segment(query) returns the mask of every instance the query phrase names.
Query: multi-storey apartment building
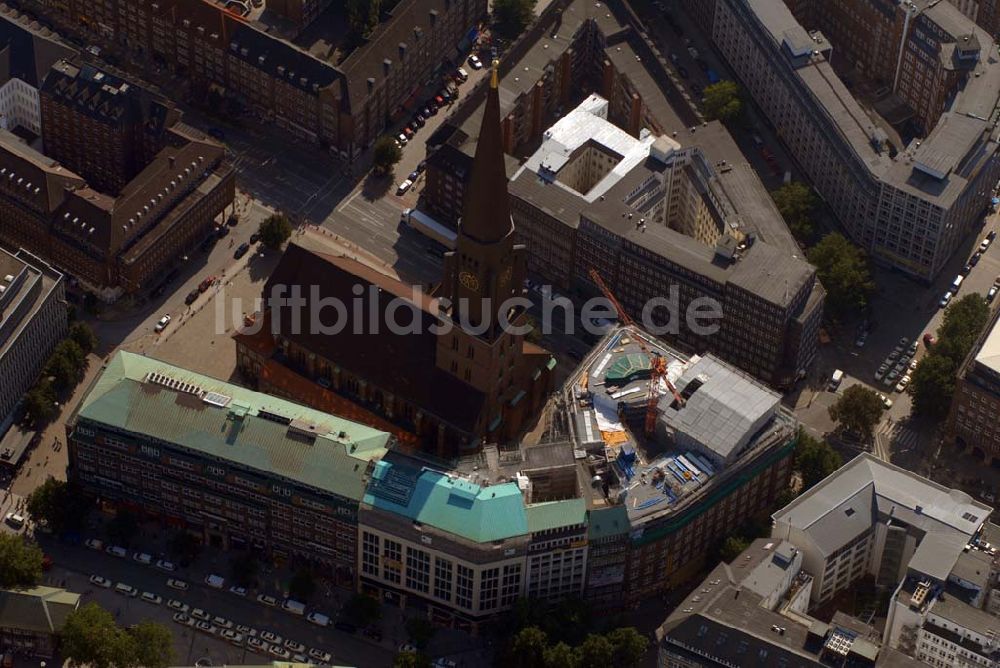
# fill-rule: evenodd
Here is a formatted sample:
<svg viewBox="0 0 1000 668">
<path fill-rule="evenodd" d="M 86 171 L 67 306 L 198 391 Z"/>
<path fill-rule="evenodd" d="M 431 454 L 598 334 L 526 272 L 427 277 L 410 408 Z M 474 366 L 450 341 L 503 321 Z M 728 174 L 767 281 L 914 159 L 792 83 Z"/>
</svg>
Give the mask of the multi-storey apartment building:
<svg viewBox="0 0 1000 668">
<path fill-rule="evenodd" d="M 501 69 L 501 108 L 505 153 L 520 155 L 525 147 L 536 145 L 553 121 L 567 112 L 582 91 L 593 91 L 608 101 L 608 116 L 614 123 L 636 137 L 643 128 L 662 134 L 701 123 L 697 115 L 668 74 L 653 44 L 629 22 L 631 15 L 619 2 L 597 4 L 580 0 L 572 0 L 558 11 L 545 12 L 523 40 L 524 49 L 507 55 Z M 456 226 L 476 140 L 482 95 L 470 92 L 442 128 L 428 139 L 428 154 L 423 206 L 446 225 Z M 511 174 L 516 163 L 511 159 Z"/>
<path fill-rule="evenodd" d="M 88 66 L 80 68 L 60 60 L 49 74 L 57 84 L 46 84 L 43 124 L 54 146 L 115 191 L 107 193 L 51 157 L 32 148 L 16 135 L 0 129 L 0 243 L 25 248 L 79 281 L 83 287 L 106 301 L 152 288 L 168 273 L 177 257 L 194 248 L 211 233 L 235 198 L 235 178 L 222 146 L 193 129 L 176 123 L 178 112 L 147 97 L 135 86 Z M 143 110 L 143 123 L 115 122 L 135 112 L 135 106 Z M 119 188 L 122 179 L 135 171 L 134 175 Z"/>
<path fill-rule="evenodd" d="M 635 327 L 613 328 L 569 377 L 560 396 L 558 416 L 548 425 L 552 437 L 577 454 L 573 460 L 589 514 L 588 540 L 591 545 L 586 595 L 606 608 L 627 607 L 643 599 L 675 589 L 703 568 L 705 556 L 728 530 L 771 508 L 779 492 L 787 486 L 797 426 L 793 417 L 780 406 L 780 396 L 752 378 L 712 356 L 689 358 Z M 679 405 L 667 389 L 657 405 L 653 433 L 646 433 L 650 360 L 636 339 L 642 336 L 646 349 L 666 360 L 667 373 L 684 402 Z"/>
<path fill-rule="evenodd" d="M 581 595 L 585 581 L 587 544 L 586 505 L 579 497 L 528 505 L 525 497 L 528 478 L 485 486 L 393 453 L 377 464 L 360 507 L 358 567 L 362 590 L 406 606 L 407 599 L 418 599 L 428 606 L 432 619 L 467 629 L 511 607 L 522 596 L 543 602 Z"/>
<path fill-rule="evenodd" d="M 131 510 L 192 533 L 206 544 L 221 547 L 237 546 L 279 556 L 293 556 L 316 562 L 343 579 L 352 580 L 356 553 L 357 507 L 375 460 L 383 456 L 390 441 L 389 434 L 347 420 L 185 370 L 142 355 L 119 352 L 104 366 L 66 425 L 70 478 L 112 508 Z"/>
<path fill-rule="evenodd" d="M 88 65 L 79 66 L 62 59 L 53 65 L 40 89 L 41 125 L 45 154 L 85 178 L 91 186 L 103 193 L 116 195 L 150 163 L 167 142 L 169 128 L 179 120 L 180 114 L 170 102 L 158 98 L 142 88 Z"/>
<path fill-rule="evenodd" d="M 518 234 L 528 251 L 528 270 L 560 289 L 594 293 L 589 271 L 596 269 L 635 318 L 648 314 L 651 326 L 665 327 L 671 339 L 696 352 L 711 351 L 773 385 L 789 385 L 804 374 L 816 353 L 824 292 L 769 196 L 725 129 L 718 123 L 657 136 L 645 130 L 636 138 L 608 121 L 609 103 L 594 94 L 546 131 L 546 139 L 511 181 L 512 207 Z M 709 299 L 718 307 L 717 331 L 708 334 L 690 324 L 689 309 Z"/>
<path fill-rule="evenodd" d="M 991 322 L 972 350 L 959 371 L 948 422 L 948 429 L 961 447 L 968 448 L 988 462 L 1000 457 L 1000 315 L 994 314 Z"/>
<path fill-rule="evenodd" d="M 51 350 L 66 335 L 68 322 L 65 304 L 65 287 L 62 275 L 40 260 L 22 249 L 12 254 L 0 248 L 0 378 L 5 379 L 0 385 L 0 434 L 4 434 L 14 417 L 14 410 L 41 371 Z"/>
<path fill-rule="evenodd" d="M 51 67 L 59 60 L 73 57 L 75 53 L 71 48 L 62 44 L 51 31 L 36 24 L 32 25 L 24 16 L 16 16 L 0 11 L 0 53 L 4 54 L 0 62 L 0 129 L 7 130 L 22 128 L 37 136 L 41 134 L 41 109 L 39 89 Z"/>
<path fill-rule="evenodd" d="M 865 35 L 866 46 L 902 44 L 892 55 L 849 51 L 849 45 L 832 44 L 819 31 L 807 32 L 780 0 L 703 0 L 712 6 L 711 39 L 772 125 L 779 129 L 780 137 L 853 240 L 881 261 L 923 281 L 932 281 L 965 237 L 978 226 L 1000 172 L 994 126 L 1000 89 L 1000 58 L 992 38 L 945 2 L 890 4 L 885 12 L 903 11 L 908 31 L 900 43 Z M 888 136 L 851 95 L 828 61 L 833 46 L 847 50 L 847 58 L 878 67 L 894 62 L 893 79 L 887 83 L 903 98 L 912 102 L 924 126 L 925 137 L 912 140 L 906 147 L 891 147 Z M 822 3 L 831 12 L 865 3 Z M 855 23 L 879 25 L 859 14 Z M 847 25 L 836 30 L 853 32 Z"/>
<path fill-rule="evenodd" d="M 401 0 L 363 46 L 337 64 L 311 55 L 308 44 L 294 44 L 208 0 L 113 0 L 96 4 L 85 0 L 25 0 L 19 4 L 46 17 L 65 32 L 121 54 L 123 63 L 132 59 L 160 64 L 189 79 L 195 91 L 206 95 L 213 90 L 240 101 L 293 134 L 337 149 L 344 158 L 352 158 L 376 140 L 390 117 L 399 112 L 444 61 L 459 56 L 458 48 L 487 10 L 487 0 Z M 295 16 L 300 6 L 303 19 L 320 11 L 322 2 L 291 2 L 278 5 Z"/>
</svg>

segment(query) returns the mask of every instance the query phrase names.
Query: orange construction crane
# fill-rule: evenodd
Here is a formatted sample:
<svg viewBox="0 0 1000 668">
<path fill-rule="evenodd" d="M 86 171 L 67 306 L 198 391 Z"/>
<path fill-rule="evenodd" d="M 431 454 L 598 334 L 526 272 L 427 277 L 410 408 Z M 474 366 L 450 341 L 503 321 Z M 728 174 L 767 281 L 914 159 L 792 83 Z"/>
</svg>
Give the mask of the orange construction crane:
<svg viewBox="0 0 1000 668">
<path fill-rule="evenodd" d="M 653 434 L 657 416 L 656 407 L 660 396 L 657 390 L 661 379 L 673 395 L 678 406 L 683 406 L 684 401 L 667 376 L 667 360 L 662 356 L 652 352 L 641 336 L 635 336 L 636 342 L 649 359 L 650 365 L 650 381 L 647 394 L 647 404 L 645 418 L 645 434 L 648 438 Z M 634 321 L 625 310 L 600 275 L 596 269 L 591 268 L 588 274 L 616 311 L 621 324 L 628 326 L 635 325 Z"/>
</svg>

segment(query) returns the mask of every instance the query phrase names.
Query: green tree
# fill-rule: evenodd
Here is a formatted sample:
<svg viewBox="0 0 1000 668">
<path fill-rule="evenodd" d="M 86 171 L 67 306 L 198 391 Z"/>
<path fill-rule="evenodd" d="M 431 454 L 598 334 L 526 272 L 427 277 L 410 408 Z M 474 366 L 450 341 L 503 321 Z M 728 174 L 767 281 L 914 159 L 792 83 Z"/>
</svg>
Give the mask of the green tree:
<svg viewBox="0 0 1000 668">
<path fill-rule="evenodd" d="M 804 431 L 800 429 L 796 448 L 794 465 L 802 477 L 804 491 L 810 488 L 821 480 L 841 467 L 843 462 L 841 456 L 824 441 L 817 440 Z"/>
<path fill-rule="evenodd" d="M 431 668 L 432 664 L 430 659 L 426 654 L 415 652 L 400 652 L 395 657 L 393 663 L 393 668 Z"/>
<path fill-rule="evenodd" d="M 56 346 L 46 365 L 46 374 L 52 376 L 57 387 L 64 390 L 74 387 L 80 381 L 86 364 L 84 352 L 78 344 L 71 339 L 65 339 Z"/>
<path fill-rule="evenodd" d="M 493 9 L 494 27 L 501 36 L 513 40 L 520 36 L 534 18 L 534 11 L 537 0 L 494 0 Z"/>
<path fill-rule="evenodd" d="M 0 532 L 0 588 L 25 587 L 36 585 L 41 580 L 43 554 L 36 544 L 30 543 L 20 535 L 4 533 Z"/>
<path fill-rule="evenodd" d="M 125 510 L 118 512 L 114 518 L 108 523 L 107 530 L 107 535 L 108 539 L 115 543 L 126 547 L 130 545 L 139 528 L 138 520 L 134 514 Z"/>
<path fill-rule="evenodd" d="M 287 216 L 281 213 L 274 213 L 260 223 L 258 230 L 262 243 L 269 248 L 277 250 L 289 239 L 292 233 L 292 226 Z"/>
<path fill-rule="evenodd" d="M 42 425 L 48 423 L 58 415 L 59 410 L 56 404 L 57 396 L 51 382 L 46 378 L 42 378 L 35 385 L 24 397 L 24 404 L 27 411 L 36 425 Z"/>
<path fill-rule="evenodd" d="M 794 181 L 780 187 L 771 193 L 777 207 L 796 239 L 804 243 L 810 241 L 814 233 L 814 229 L 811 218 L 816 202 L 816 197 L 811 188 L 799 181 Z"/>
<path fill-rule="evenodd" d="M 56 533 L 63 533 L 69 531 L 77 531 L 82 527 L 89 508 L 87 503 L 83 502 L 84 494 L 77 485 L 58 480 L 50 476 L 30 494 L 27 500 L 27 510 L 34 519 L 43 523 Z"/>
<path fill-rule="evenodd" d="M 91 602 L 70 613 L 67 617 L 60 635 L 60 649 L 63 655 L 73 666 L 87 666 L 91 668 L 122 668 L 134 666 L 136 657 L 135 641 L 130 635 L 116 625 L 113 616 L 96 603 Z"/>
<path fill-rule="evenodd" d="M 546 648 L 544 652 L 544 662 L 545 668 L 576 668 L 577 664 L 577 658 L 575 652 L 570 646 L 563 642 L 560 642 L 552 646 Z"/>
<path fill-rule="evenodd" d="M 230 575 L 235 584 L 244 587 L 252 587 L 256 582 L 259 571 L 259 564 L 255 555 L 248 552 L 242 552 L 230 560 Z"/>
<path fill-rule="evenodd" d="M 866 439 L 871 438 L 874 428 L 879 422 L 885 410 L 885 406 L 877 394 L 869 388 L 862 385 L 852 385 L 846 389 L 834 404 L 829 407 L 828 412 L 832 420 L 839 423 L 841 427 L 861 435 Z"/>
<path fill-rule="evenodd" d="M 613 665 L 614 647 L 606 636 L 595 634 L 590 634 L 576 650 L 579 668 L 606 668 Z"/>
<path fill-rule="evenodd" d="M 544 654 L 548 644 L 548 638 L 544 631 L 534 626 L 529 626 L 519 631 L 512 640 L 510 648 L 510 664 L 519 668 L 545 668 Z"/>
<path fill-rule="evenodd" d="M 613 648 L 613 660 L 612 665 L 618 668 L 633 668 L 639 665 L 648 648 L 648 640 L 634 627 L 619 627 L 605 634 Z"/>
<path fill-rule="evenodd" d="M 85 355 L 94 351 L 99 343 L 96 335 L 87 323 L 80 321 L 75 321 L 70 325 L 69 332 L 69 338 L 78 345 Z"/>
<path fill-rule="evenodd" d="M 790 487 L 781 490 L 775 500 L 774 506 L 776 510 L 780 510 L 788 505 L 797 498 L 798 495 L 795 490 Z"/>
<path fill-rule="evenodd" d="M 382 135 L 377 140 L 374 146 L 373 162 L 374 168 L 374 173 L 378 176 L 392 174 L 395 166 L 402 158 L 402 151 L 395 139 L 387 135 Z"/>
<path fill-rule="evenodd" d="M 171 665 L 174 657 L 172 636 L 169 629 L 162 624 L 146 620 L 139 623 L 127 631 L 133 642 L 135 660 L 132 665 L 144 668 L 165 668 Z"/>
<path fill-rule="evenodd" d="M 744 537 L 732 535 L 726 538 L 719 549 L 719 556 L 721 560 L 730 563 L 749 546 L 749 542 Z"/>
<path fill-rule="evenodd" d="M 711 119 L 727 122 L 737 119 L 741 115 L 743 107 L 739 87 L 732 81 L 726 80 L 707 86 L 704 90 L 703 105 L 706 116 Z"/>
<path fill-rule="evenodd" d="M 406 623 L 406 631 L 411 642 L 418 648 L 422 650 L 428 645 L 437 630 L 430 621 L 423 617 L 415 617 L 410 619 Z"/>
<path fill-rule="evenodd" d="M 863 308 L 868 304 L 869 299 L 875 288 L 871 275 L 868 259 L 863 251 L 852 244 L 842 235 L 835 232 L 827 235 L 807 253 L 808 260 L 817 267 L 817 276 L 827 291 L 826 306 L 834 317 L 844 316 Z"/>
<path fill-rule="evenodd" d="M 918 415 L 937 420 L 943 419 L 948 413 L 955 387 L 956 369 L 954 362 L 945 355 L 932 352 L 921 359 L 912 375 L 912 379 L 907 391 L 911 394 L 913 402 L 913 412 Z"/>
<path fill-rule="evenodd" d="M 932 352 L 946 355 L 954 362 L 957 368 L 964 360 L 981 334 L 989 319 L 989 308 L 979 294 L 972 293 L 951 304 L 945 311 L 943 321 L 938 331 L 938 343 Z"/>
<path fill-rule="evenodd" d="M 362 594 L 356 594 L 346 603 L 343 612 L 343 616 L 359 626 L 366 627 L 376 623 L 381 617 L 381 607 L 378 600 L 370 596 Z"/>
<path fill-rule="evenodd" d="M 289 583 L 289 594 L 291 598 L 303 602 L 307 602 L 312 596 L 316 588 L 316 584 L 315 579 L 311 571 L 307 569 L 299 569 L 293 575 Z"/>
</svg>

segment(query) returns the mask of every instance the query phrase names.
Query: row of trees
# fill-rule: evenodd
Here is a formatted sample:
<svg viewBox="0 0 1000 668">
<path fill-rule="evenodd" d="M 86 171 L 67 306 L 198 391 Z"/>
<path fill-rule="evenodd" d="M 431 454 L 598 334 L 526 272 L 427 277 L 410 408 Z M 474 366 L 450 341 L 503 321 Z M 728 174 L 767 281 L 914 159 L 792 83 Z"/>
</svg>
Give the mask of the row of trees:
<svg viewBox="0 0 1000 668">
<path fill-rule="evenodd" d="M 908 390 L 913 398 L 913 409 L 916 414 L 936 420 L 946 417 L 954 394 L 956 375 L 961 365 L 985 327 L 989 319 L 989 309 L 980 294 L 970 294 L 951 304 L 946 310 L 943 321 L 938 331 L 938 340 L 921 360 L 913 374 Z"/>
<path fill-rule="evenodd" d="M 46 363 L 42 375 L 25 396 L 25 406 L 31 418 L 36 425 L 43 425 L 53 419 L 58 413 L 58 396 L 68 393 L 80 382 L 87 367 L 86 357 L 95 349 L 98 343 L 96 335 L 86 323 L 77 320 L 70 325 L 68 337 L 56 346 Z"/>
<path fill-rule="evenodd" d="M 519 631 L 510 641 L 503 664 L 517 668 L 604 668 L 608 666 L 627 668 L 638 666 L 648 647 L 648 640 L 633 627 L 617 628 L 605 634 L 592 633 L 587 635 L 582 642 L 574 647 L 563 641 L 553 642 L 547 633 L 536 626 L 529 626 Z"/>
</svg>

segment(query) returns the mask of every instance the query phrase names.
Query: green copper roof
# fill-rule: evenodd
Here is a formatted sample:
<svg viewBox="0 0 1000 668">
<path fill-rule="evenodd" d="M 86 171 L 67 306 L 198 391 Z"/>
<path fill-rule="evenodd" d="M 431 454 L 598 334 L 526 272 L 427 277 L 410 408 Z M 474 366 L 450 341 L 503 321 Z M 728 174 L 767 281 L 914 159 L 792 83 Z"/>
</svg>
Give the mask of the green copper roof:
<svg viewBox="0 0 1000 668">
<path fill-rule="evenodd" d="M 617 505 L 604 508 L 598 508 L 591 510 L 589 515 L 588 538 L 592 541 L 628 533 L 630 529 L 630 523 L 625 505 Z"/>
<path fill-rule="evenodd" d="M 452 478 L 440 472 L 416 466 L 403 461 L 382 461 L 377 463 L 371 480 L 363 498 L 364 503 L 373 507 L 400 515 L 421 523 L 479 543 L 490 542 L 527 534 L 529 529 L 521 493 L 515 482 L 482 487 L 460 478 Z"/>
<path fill-rule="evenodd" d="M 275 474 L 296 482 L 353 499 L 360 499 L 364 488 L 364 475 L 369 461 L 384 455 L 390 437 L 387 433 L 272 396 L 241 387 L 134 353 L 119 352 L 109 361 L 80 404 L 77 413 L 80 418 L 151 437 L 262 472 Z"/>
<path fill-rule="evenodd" d="M 586 502 L 582 499 L 570 499 L 533 504 L 527 507 L 526 512 L 529 531 L 532 533 L 575 525 L 584 524 L 586 520 Z"/>
<path fill-rule="evenodd" d="M 640 353 L 629 353 L 618 357 L 608 368 L 605 375 L 605 382 L 614 385 L 624 385 L 635 380 L 648 378 L 650 373 L 650 363 L 647 355 Z"/>
</svg>

